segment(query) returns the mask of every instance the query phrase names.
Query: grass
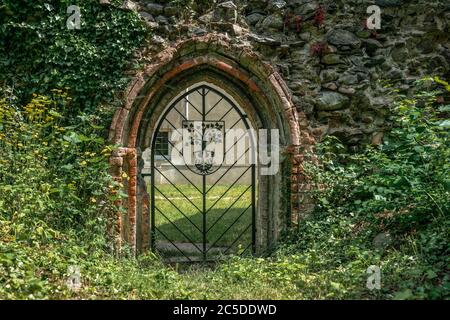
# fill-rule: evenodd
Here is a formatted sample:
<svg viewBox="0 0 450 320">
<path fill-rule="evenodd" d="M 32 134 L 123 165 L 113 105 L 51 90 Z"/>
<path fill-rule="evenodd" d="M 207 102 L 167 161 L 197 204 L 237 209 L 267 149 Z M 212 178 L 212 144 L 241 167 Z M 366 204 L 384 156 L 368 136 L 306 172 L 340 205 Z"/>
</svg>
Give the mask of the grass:
<svg viewBox="0 0 450 320">
<path fill-rule="evenodd" d="M 206 203 L 206 243 L 214 247 L 226 248 L 231 247 L 231 252 L 236 252 L 239 248 L 246 249 L 252 244 L 252 234 L 251 185 L 236 185 L 232 187 L 228 185 L 217 185 L 213 187 L 207 185 Z M 155 224 L 157 228 L 157 242 L 169 240 L 176 243 L 196 243 L 201 248 L 203 241 L 203 196 L 201 192 L 191 185 L 158 185 L 155 194 Z M 170 255 L 174 255 L 178 250 L 172 246 Z"/>
</svg>

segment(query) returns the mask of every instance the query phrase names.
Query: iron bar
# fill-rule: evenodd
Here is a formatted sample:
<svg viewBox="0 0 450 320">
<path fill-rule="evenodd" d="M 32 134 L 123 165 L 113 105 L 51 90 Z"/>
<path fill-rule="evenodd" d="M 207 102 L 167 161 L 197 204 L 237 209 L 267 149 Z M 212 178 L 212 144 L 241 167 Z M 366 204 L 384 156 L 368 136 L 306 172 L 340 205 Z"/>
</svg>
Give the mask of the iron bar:
<svg viewBox="0 0 450 320">
<path fill-rule="evenodd" d="M 244 230 L 235 240 L 228 248 L 228 249 L 223 252 L 226 253 L 239 241 L 239 240 L 248 230 L 252 226 L 251 224 L 247 226 Z"/>
<path fill-rule="evenodd" d="M 154 168 L 174 187 L 186 200 L 187 200 L 200 212 L 198 213 L 202 213 L 201 209 L 198 208 L 183 192 L 165 176 L 158 168 Z"/>
<path fill-rule="evenodd" d="M 216 225 L 218 221 L 222 219 L 225 214 L 233 207 L 233 205 L 237 203 L 240 199 L 250 188 L 250 185 L 233 203 L 230 207 L 228 207 L 222 215 L 217 219 L 216 220 L 210 228 L 206 231 L 207 233 Z"/>
<path fill-rule="evenodd" d="M 175 243 L 170 240 L 169 237 L 164 234 L 159 228 L 155 226 L 156 227 L 154 227 L 156 231 L 157 231 L 168 241 L 184 256 L 190 261 L 192 261 L 189 256 L 186 255 L 179 247 L 175 245 Z"/>
</svg>

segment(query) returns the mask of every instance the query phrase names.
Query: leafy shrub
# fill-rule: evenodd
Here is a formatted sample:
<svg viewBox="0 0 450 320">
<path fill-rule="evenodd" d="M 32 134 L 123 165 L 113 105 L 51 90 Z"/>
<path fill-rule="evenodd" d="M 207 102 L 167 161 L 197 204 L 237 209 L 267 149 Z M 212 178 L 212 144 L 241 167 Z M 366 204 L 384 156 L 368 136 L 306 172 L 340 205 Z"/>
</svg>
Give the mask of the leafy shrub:
<svg viewBox="0 0 450 320">
<path fill-rule="evenodd" d="M 22 222 L 45 224 L 52 228 L 76 233 L 79 238 L 93 244 L 97 241 L 104 245 L 105 218 L 103 214 L 111 204 L 107 194 L 113 185 L 108 174 L 107 154 L 111 148 L 105 149 L 107 130 L 116 105 L 121 102 L 118 95 L 129 80 L 123 71 L 132 67 L 128 62 L 145 37 L 145 29 L 135 12 L 119 9 L 121 1 L 112 1 L 112 5 L 103 6 L 94 0 L 88 0 L 80 4 L 81 14 L 81 30 L 70 30 L 66 27 L 67 9 L 72 3 L 65 0 L 41 1 L 15 1 L 5 0 L 0 7 L 0 85 L 2 115 L 0 122 L 0 151 L 3 156 L 0 171 L 0 212 L 4 219 L 15 220 L 19 214 Z"/>
<path fill-rule="evenodd" d="M 108 212 L 113 212 L 111 190 L 117 188 L 108 173 L 108 155 L 113 147 L 108 147 L 105 138 L 112 114 L 120 100 L 118 94 L 129 81 L 123 70 L 134 67 L 128 62 L 145 37 L 145 30 L 136 13 L 120 9 L 116 5 L 121 1 L 114 1 L 112 6 L 101 6 L 97 0 L 86 0 L 81 5 L 81 30 L 67 30 L 67 7 L 73 3 L 65 0 L 41 1 L 4 1 L 0 4 L 0 155 L 0 288 L 0 298 L 33 298 L 58 297 L 67 291 L 64 281 L 70 264 L 95 264 L 103 260 L 113 264 L 114 257 L 108 253 L 112 242 L 106 237 L 109 224 Z"/>
</svg>

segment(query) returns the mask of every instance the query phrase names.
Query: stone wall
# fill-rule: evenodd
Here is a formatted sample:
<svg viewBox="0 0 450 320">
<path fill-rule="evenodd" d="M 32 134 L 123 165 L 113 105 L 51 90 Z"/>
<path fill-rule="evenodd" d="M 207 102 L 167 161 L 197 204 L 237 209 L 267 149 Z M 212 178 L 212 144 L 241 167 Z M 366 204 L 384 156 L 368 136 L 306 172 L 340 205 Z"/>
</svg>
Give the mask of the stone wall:
<svg viewBox="0 0 450 320">
<path fill-rule="evenodd" d="M 314 189 L 302 169 L 306 152 L 326 135 L 336 135 L 350 148 L 355 149 L 363 143 L 381 144 L 385 130 L 389 129 L 392 102 L 389 98 L 387 85 L 392 85 L 405 94 L 412 93 L 414 81 L 426 75 L 449 77 L 450 50 L 449 35 L 450 4 L 445 1 L 416 1 L 388 0 L 365 1 L 361 0 L 334 1 L 282 0 L 244 0 L 226 1 L 160 0 L 133 2 L 128 0 L 123 3 L 123 9 L 138 11 L 151 32 L 147 44 L 136 54 L 134 63 L 145 66 L 134 75 L 134 81 L 126 93 L 124 107 L 117 111 L 111 130 L 111 141 L 126 147 L 127 155 L 139 153 L 139 148 L 145 151 L 145 145 L 140 145 L 139 139 L 148 138 L 149 132 L 139 135 L 140 127 L 152 128 L 151 123 L 146 124 L 135 119 L 142 118 L 151 98 L 177 84 L 168 80 L 185 70 L 193 69 L 194 74 L 203 65 L 209 65 L 244 83 L 257 101 L 281 101 L 279 106 L 272 105 L 273 113 L 283 112 L 290 142 L 284 152 L 290 159 L 290 178 L 271 183 L 288 188 L 285 194 L 289 195 L 291 222 L 296 224 L 313 205 L 309 192 Z M 124 223 L 118 227 L 123 238 L 136 245 L 136 238 L 147 238 L 146 231 L 136 233 L 136 222 L 148 217 L 148 200 L 142 201 L 137 194 L 139 175 L 135 169 L 135 157 L 126 156 L 125 162 L 134 170 L 124 169 L 134 181 L 128 185 L 127 195 L 133 199 L 124 205 L 128 213 L 120 219 Z M 367 28 L 367 7 L 375 3 L 382 9 L 381 30 L 373 31 Z M 267 234 L 277 234 L 282 227 L 283 221 L 275 219 Z M 237 88 L 236 99 L 244 92 Z M 269 86 L 276 97 L 270 97 Z M 111 160 L 118 162 L 122 154 Z M 193 81 L 200 75 L 190 75 Z M 101 0 L 106 5 L 110 5 L 108 0 Z M 241 104 L 246 105 L 246 97 Z"/>
<path fill-rule="evenodd" d="M 135 8 L 152 31 L 152 36 L 146 48 L 136 59 L 140 61 L 151 61 L 153 54 L 173 45 L 176 41 L 213 32 L 226 34 L 234 45 L 250 48 L 278 70 L 288 84 L 296 107 L 306 115 L 309 127 L 318 140 L 328 133 L 338 136 L 349 146 L 356 146 L 362 142 L 380 143 L 384 132 L 389 126 L 390 101 L 386 94 L 387 90 L 384 86 L 388 81 L 406 93 L 411 89 L 414 81 L 424 75 L 437 75 L 449 76 L 450 51 L 449 34 L 450 5 L 448 1 L 424 1 L 380 0 L 373 1 L 353 0 L 312 1 L 308 0 L 261 0 L 209 1 L 211 9 L 200 15 L 189 8 L 178 4 L 184 1 L 157 0 L 151 1 L 140 1 Z M 367 7 L 372 4 L 378 5 L 382 11 L 381 31 L 371 31 L 366 27 Z"/>
</svg>

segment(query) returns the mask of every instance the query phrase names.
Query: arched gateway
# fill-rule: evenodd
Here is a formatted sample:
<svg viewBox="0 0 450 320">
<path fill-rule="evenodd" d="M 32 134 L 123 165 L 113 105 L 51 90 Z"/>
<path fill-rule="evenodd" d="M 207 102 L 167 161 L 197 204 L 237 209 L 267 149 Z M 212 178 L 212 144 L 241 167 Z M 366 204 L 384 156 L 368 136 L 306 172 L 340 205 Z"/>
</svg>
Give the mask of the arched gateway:
<svg viewBox="0 0 450 320">
<path fill-rule="evenodd" d="M 300 139 L 306 137 L 300 129 L 301 119 L 291 100 L 288 89 L 278 73 L 251 51 L 231 46 L 226 39 L 214 34 L 182 42 L 162 52 L 135 78 L 126 94 L 126 103 L 114 116 L 109 139 L 120 147 L 111 158 L 112 175 L 124 183 L 127 197 L 119 206 L 125 209 L 119 214 L 116 229 L 118 242 L 124 241 L 139 252 L 152 248 L 170 256 L 175 252 L 189 260 L 215 258 L 215 253 L 242 252 L 260 253 L 270 248 L 276 241 L 281 230 L 298 217 L 299 202 L 301 150 Z M 195 151 L 192 163 L 186 163 L 186 139 L 195 138 L 195 133 L 183 137 L 183 133 L 196 126 L 201 137 L 207 128 L 215 128 L 222 132 L 224 140 L 230 128 L 251 129 L 246 142 L 255 146 L 263 129 L 278 129 L 280 144 L 280 169 L 274 175 L 262 175 L 258 163 L 241 161 L 239 165 L 223 161 L 215 152 L 199 149 L 203 155 L 207 153 L 215 155 L 219 162 L 195 161 Z M 237 198 L 243 199 L 237 208 L 231 205 Z M 123 180 L 124 171 L 129 178 Z"/>
</svg>

